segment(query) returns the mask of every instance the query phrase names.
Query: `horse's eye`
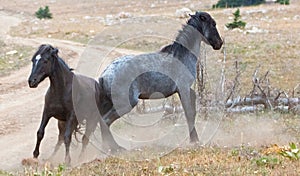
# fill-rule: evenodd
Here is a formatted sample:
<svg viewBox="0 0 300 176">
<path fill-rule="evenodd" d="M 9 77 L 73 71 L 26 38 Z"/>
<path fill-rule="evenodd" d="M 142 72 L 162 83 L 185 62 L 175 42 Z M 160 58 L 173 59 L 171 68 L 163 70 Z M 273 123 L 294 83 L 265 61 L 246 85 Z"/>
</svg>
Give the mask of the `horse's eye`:
<svg viewBox="0 0 300 176">
<path fill-rule="evenodd" d="M 212 24 L 215 28 L 216 26 L 216 22 L 213 22 Z"/>
</svg>

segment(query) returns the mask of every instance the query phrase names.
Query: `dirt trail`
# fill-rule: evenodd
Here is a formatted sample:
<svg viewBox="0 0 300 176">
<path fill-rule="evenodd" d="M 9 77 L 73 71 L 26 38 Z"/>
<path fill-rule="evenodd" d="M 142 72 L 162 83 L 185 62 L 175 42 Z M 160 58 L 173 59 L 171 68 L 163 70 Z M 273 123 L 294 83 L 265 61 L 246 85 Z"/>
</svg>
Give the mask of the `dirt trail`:
<svg viewBox="0 0 300 176">
<path fill-rule="evenodd" d="M 29 89 L 27 85 L 27 78 L 30 72 L 31 64 L 12 73 L 8 76 L 0 78 L 0 82 L 1 86 L 0 91 L 0 119 L 2 123 L 0 125 L 0 156 L 1 160 L 0 165 L 0 169 L 9 170 L 17 170 L 21 169 L 21 162 L 23 158 L 31 157 L 35 141 L 36 132 L 41 118 L 40 116 L 43 106 L 43 97 L 48 86 L 48 81 L 44 81 L 37 89 Z M 66 50 L 70 50 L 74 59 L 70 61 L 71 65 L 75 64 L 84 48 L 81 44 L 68 44 L 68 42 L 53 42 L 50 40 L 46 41 L 45 39 L 31 39 L 13 38 L 7 35 L 6 35 L 10 27 L 17 25 L 22 21 L 17 18 L 0 13 L 0 25 L 5 27 L 0 30 L 1 37 L 7 42 L 12 42 L 22 44 L 30 45 L 35 47 L 44 42 L 51 43 L 55 43 L 55 45 Z M 50 153 L 45 151 L 52 151 L 57 139 L 57 129 L 55 120 L 51 120 L 46 132 L 45 139 L 48 145 L 41 145 L 41 159 L 48 158 Z"/>
</svg>

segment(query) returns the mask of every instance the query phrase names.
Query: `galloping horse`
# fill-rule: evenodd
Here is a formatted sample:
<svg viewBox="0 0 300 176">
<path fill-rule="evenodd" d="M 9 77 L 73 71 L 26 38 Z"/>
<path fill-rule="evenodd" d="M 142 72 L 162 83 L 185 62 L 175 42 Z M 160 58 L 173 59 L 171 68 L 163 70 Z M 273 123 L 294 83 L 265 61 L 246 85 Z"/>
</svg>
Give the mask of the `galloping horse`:
<svg viewBox="0 0 300 176">
<path fill-rule="evenodd" d="M 95 87 L 98 83 L 94 79 L 80 75 L 74 74 L 64 61 L 58 56 L 58 49 L 53 47 L 50 45 L 41 45 L 36 53 L 32 56 L 32 69 L 31 74 L 28 80 L 29 86 L 31 88 L 36 88 L 45 78 L 49 77 L 50 82 L 50 86 L 46 94 L 44 107 L 41 124 L 37 132 L 37 141 L 35 149 L 33 153 L 34 158 L 39 157 L 39 147 L 44 135 L 45 128 L 51 117 L 55 117 L 58 121 L 59 135 L 58 140 L 52 157 L 56 152 L 64 141 L 66 150 L 65 159 L 65 163 L 69 165 L 71 161 L 69 150 L 72 134 L 77 127 L 78 123 L 82 123 L 85 118 L 86 122 L 86 130 L 82 139 L 83 143 L 81 154 L 82 155 L 89 141 L 90 134 L 94 131 L 97 126 L 98 122 L 100 122 L 101 131 L 106 137 L 104 142 L 111 142 L 113 146 L 118 146 L 113 139 L 106 124 L 103 121 L 97 107 L 95 97 Z"/>
<path fill-rule="evenodd" d="M 109 127 L 114 121 L 132 110 L 137 104 L 139 99 L 149 99 L 164 98 L 172 95 L 178 92 L 184 110 L 188 125 L 190 138 L 191 143 L 199 141 L 195 126 L 195 100 L 196 96 L 194 91 L 191 87 L 196 77 L 196 69 L 197 57 L 200 52 L 201 40 L 207 44 L 212 46 L 214 50 L 219 50 L 222 46 L 223 42 L 217 30 L 215 21 L 207 12 L 197 12 L 191 16 L 178 35 L 173 43 L 165 47 L 158 52 L 146 54 L 125 56 L 119 58 L 106 68 L 99 78 L 99 86 L 96 90 L 100 95 L 97 102 L 99 110 L 105 121 Z"/>
</svg>

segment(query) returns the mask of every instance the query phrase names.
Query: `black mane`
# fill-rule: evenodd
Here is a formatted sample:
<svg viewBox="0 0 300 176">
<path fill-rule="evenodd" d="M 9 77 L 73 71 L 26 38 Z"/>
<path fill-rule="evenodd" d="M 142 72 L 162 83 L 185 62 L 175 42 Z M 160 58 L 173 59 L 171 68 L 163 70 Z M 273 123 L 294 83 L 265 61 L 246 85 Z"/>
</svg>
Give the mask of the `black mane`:
<svg viewBox="0 0 300 176">
<path fill-rule="evenodd" d="M 69 67 L 65 62 L 63 59 L 58 56 L 57 57 L 59 62 L 61 63 L 71 71 L 75 70 L 74 69 Z"/>
<path fill-rule="evenodd" d="M 74 69 L 69 67 L 64 60 L 60 57 L 59 57 L 57 53 L 58 53 L 58 49 L 48 44 L 44 44 L 40 45 L 40 46 L 37 52 L 35 53 L 33 58 L 37 56 L 39 54 L 45 53 L 48 52 L 52 52 L 56 51 L 54 55 L 58 60 L 58 61 L 66 67 L 71 71 L 75 70 Z"/>
<path fill-rule="evenodd" d="M 201 28 L 200 27 L 200 20 L 201 22 L 200 18 L 200 14 L 203 12 L 196 12 L 196 14 L 194 15 L 189 15 L 191 16 L 189 20 L 187 21 L 187 25 L 188 25 L 192 26 L 196 29 L 202 34 L 203 32 Z"/>
<path fill-rule="evenodd" d="M 184 46 L 180 43 L 177 42 L 179 38 L 179 36 L 186 35 L 184 31 L 184 29 L 188 27 L 189 26 L 191 26 L 198 30 L 201 34 L 202 33 L 201 29 L 199 26 L 201 20 L 200 19 L 200 15 L 204 15 L 207 13 L 201 12 L 196 12 L 195 15 L 190 15 L 190 19 L 187 21 L 186 25 L 183 25 L 182 29 L 178 31 L 178 34 L 173 44 L 168 45 L 161 49 L 161 52 L 171 54 L 173 54 L 174 57 L 180 58 L 191 52 Z"/>
<path fill-rule="evenodd" d="M 178 34 L 173 44 L 168 45 L 164 47 L 159 51 L 161 52 L 171 54 L 173 54 L 174 57 L 181 58 L 186 55 L 186 54 L 191 53 L 188 48 L 187 48 L 181 44 L 182 43 L 177 42 L 179 38 L 179 36 L 186 35 L 184 31 L 184 28 L 188 28 L 187 27 L 189 24 L 190 26 L 189 21 L 196 21 L 190 19 L 185 26 L 184 24 L 182 28 L 182 29 L 178 31 Z"/>
<path fill-rule="evenodd" d="M 203 34 L 203 32 L 201 26 L 201 18 L 212 18 L 205 12 L 197 12 L 193 15 L 190 15 L 190 19 L 187 21 L 185 25 L 183 25 L 182 29 L 178 31 L 178 35 L 177 35 L 175 40 L 173 43 L 173 44 L 168 45 L 161 49 L 161 52 L 171 54 L 173 54 L 174 57 L 181 58 L 187 54 L 192 53 L 190 54 L 194 54 L 185 46 L 190 46 L 188 45 L 184 45 L 177 41 L 180 41 L 180 38 L 184 38 L 187 40 L 189 40 L 190 39 L 186 36 L 190 36 L 191 34 L 187 32 L 191 31 L 190 28 L 191 27 L 195 29 L 201 34 Z"/>
<path fill-rule="evenodd" d="M 174 56 L 172 57 L 181 58 L 187 54 L 191 52 L 185 47 L 181 44 L 175 41 L 173 42 L 175 43 L 166 46 L 162 48 L 160 52 L 171 54 Z"/>
</svg>

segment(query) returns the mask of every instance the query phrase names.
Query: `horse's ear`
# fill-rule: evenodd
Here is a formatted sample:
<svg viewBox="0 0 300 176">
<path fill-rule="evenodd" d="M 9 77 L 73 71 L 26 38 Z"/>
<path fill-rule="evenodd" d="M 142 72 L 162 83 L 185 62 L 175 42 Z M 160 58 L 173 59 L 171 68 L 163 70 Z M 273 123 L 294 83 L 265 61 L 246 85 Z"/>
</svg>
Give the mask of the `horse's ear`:
<svg viewBox="0 0 300 176">
<path fill-rule="evenodd" d="M 196 15 L 192 15 L 190 14 L 188 15 L 192 18 L 196 17 Z"/>
<path fill-rule="evenodd" d="M 41 44 L 39 47 L 39 51 L 42 47 L 43 48 L 47 45 L 44 44 Z"/>
<path fill-rule="evenodd" d="M 51 52 L 52 55 L 57 55 L 58 53 L 58 49 L 56 48 L 54 48 Z"/>
</svg>

